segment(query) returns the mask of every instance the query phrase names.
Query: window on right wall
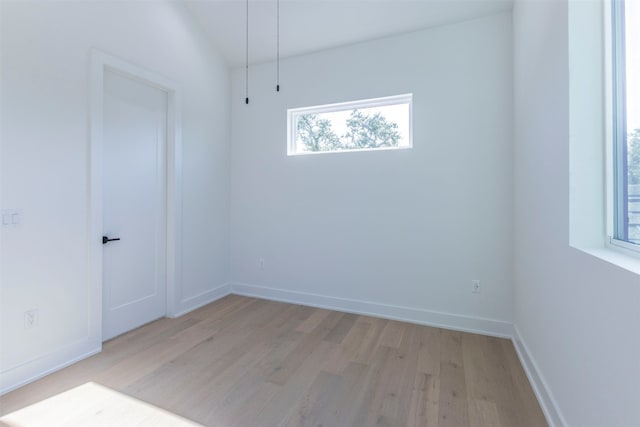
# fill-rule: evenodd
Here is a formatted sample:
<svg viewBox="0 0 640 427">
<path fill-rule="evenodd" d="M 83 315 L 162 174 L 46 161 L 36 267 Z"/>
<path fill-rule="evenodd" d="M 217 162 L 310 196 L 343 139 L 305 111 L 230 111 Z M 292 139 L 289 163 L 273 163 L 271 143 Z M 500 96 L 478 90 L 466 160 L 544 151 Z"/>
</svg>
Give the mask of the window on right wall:
<svg viewBox="0 0 640 427">
<path fill-rule="evenodd" d="M 612 134 L 613 148 L 612 152 L 613 166 L 613 226 L 611 242 L 640 252 L 640 1 L 611 0 L 612 53 L 611 76 Z"/>
</svg>

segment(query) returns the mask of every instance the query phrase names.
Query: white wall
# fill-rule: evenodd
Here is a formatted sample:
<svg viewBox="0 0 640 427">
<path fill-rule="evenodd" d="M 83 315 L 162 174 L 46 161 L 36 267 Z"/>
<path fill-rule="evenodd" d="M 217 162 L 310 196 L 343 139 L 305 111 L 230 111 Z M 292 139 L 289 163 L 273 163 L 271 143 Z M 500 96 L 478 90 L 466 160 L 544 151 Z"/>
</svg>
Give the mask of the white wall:
<svg viewBox="0 0 640 427">
<path fill-rule="evenodd" d="M 636 327 L 640 324 L 640 276 L 630 271 L 616 266 L 570 246 L 570 198 L 569 153 L 570 146 L 569 75 L 573 78 L 580 69 L 569 70 L 569 18 L 567 1 L 517 1 L 514 8 L 514 43 L 515 139 L 514 168 L 515 190 L 515 309 L 516 343 L 525 356 L 525 364 L 531 373 L 550 420 L 555 425 L 582 426 L 631 426 L 639 423 L 637 406 L 640 401 L 640 336 Z M 579 147 L 579 142 L 573 140 L 571 147 Z M 597 25 L 586 30 L 598 31 Z M 598 187 L 594 193 L 603 194 Z M 575 241 L 592 241 L 588 238 Z"/>
<path fill-rule="evenodd" d="M 232 81 L 231 116 L 227 71 L 179 3 L 121 2 L 0 2 L 0 107 L 0 207 L 22 209 L 21 226 L 2 230 L 0 245 L 0 391 L 96 349 L 86 338 L 89 325 L 87 254 L 88 103 L 89 49 L 93 46 L 178 81 L 184 91 L 183 136 L 183 302 L 185 308 L 199 303 L 231 277 L 238 292 L 364 311 L 504 335 L 515 316 L 517 343 L 551 423 L 576 426 L 637 425 L 636 403 L 640 400 L 640 342 L 636 328 L 640 321 L 640 277 L 570 246 L 570 208 L 575 209 L 586 188 L 570 188 L 570 162 L 584 172 L 570 152 L 568 8 L 566 1 L 517 1 L 514 10 L 513 51 L 510 13 L 285 60 L 282 64 L 282 93 L 274 93 L 274 64 L 251 67 L 251 105 L 244 105 L 244 71 L 236 70 Z M 406 93 L 414 93 L 414 150 L 286 157 L 286 108 Z M 23 311 L 38 307 L 41 324 L 27 332 L 23 328 Z M 482 279 L 482 294 L 470 294 L 470 279 Z M 232 123 L 232 150 L 228 152 L 228 121 Z M 512 58 L 514 65 L 514 117 L 512 117 Z M 571 236 L 572 244 L 594 241 Z M 514 118 L 515 146 L 510 143 Z M 227 253 L 231 224 L 231 258 Z M 581 231 L 591 220 L 572 228 Z M 574 210 L 571 221 L 581 220 Z"/>
<path fill-rule="evenodd" d="M 215 53 L 180 2 L 24 2 L 0 1 L 2 121 L 1 132 L 1 207 L 22 209 L 22 222 L 19 227 L 2 230 L 0 273 L 0 390 L 9 388 L 47 370 L 99 348 L 99 344 L 88 339 L 90 313 L 101 308 L 88 305 L 87 239 L 100 237 L 87 235 L 89 116 L 89 68 L 90 48 L 95 47 L 178 82 L 183 92 L 183 264 L 181 309 L 186 309 L 206 300 L 213 289 L 226 283 L 228 263 L 229 123 L 229 77 L 226 65 Z M 34 308 L 39 310 L 39 326 L 29 330 L 23 328 L 23 312 Z"/>
<path fill-rule="evenodd" d="M 250 67 L 250 105 L 244 105 L 244 69 L 235 70 L 232 81 L 231 277 L 236 292 L 342 308 L 497 334 L 510 334 L 512 299 L 512 216 L 511 159 L 512 87 L 511 14 L 503 14 L 284 60 L 281 65 L 281 93 L 275 93 L 275 65 L 271 63 Z M 409 93 L 414 95 L 414 148 L 409 150 L 286 157 L 286 109 L 291 108 Z M 482 279 L 482 294 L 471 294 L 471 279 Z M 265 259 L 263 272 L 259 266 L 259 258 Z"/>
</svg>

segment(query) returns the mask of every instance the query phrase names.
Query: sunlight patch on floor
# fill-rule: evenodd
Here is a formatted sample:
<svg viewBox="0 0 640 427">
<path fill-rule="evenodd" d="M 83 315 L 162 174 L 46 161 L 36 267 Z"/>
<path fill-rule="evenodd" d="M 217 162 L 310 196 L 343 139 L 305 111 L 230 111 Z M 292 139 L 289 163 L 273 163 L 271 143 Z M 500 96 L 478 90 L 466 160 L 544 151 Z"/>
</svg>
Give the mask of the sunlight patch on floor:
<svg viewBox="0 0 640 427">
<path fill-rule="evenodd" d="M 102 426 L 179 427 L 191 427 L 201 425 L 150 404 L 136 399 L 93 382 L 89 382 L 4 416 L 0 420 L 0 426 L 9 427 L 27 427 L 86 426 L 97 427 Z"/>
</svg>

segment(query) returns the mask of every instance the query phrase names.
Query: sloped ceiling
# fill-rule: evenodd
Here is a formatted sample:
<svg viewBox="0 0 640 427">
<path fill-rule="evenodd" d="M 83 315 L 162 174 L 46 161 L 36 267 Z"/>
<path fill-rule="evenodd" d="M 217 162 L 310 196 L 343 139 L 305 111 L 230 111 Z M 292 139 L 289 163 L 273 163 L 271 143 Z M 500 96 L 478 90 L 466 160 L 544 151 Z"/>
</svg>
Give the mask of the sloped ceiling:
<svg viewBox="0 0 640 427">
<path fill-rule="evenodd" d="M 457 22 L 510 10 L 512 0 L 280 0 L 280 57 L 293 56 L 383 37 L 410 32 L 434 26 Z M 189 10 L 231 66 L 242 66 L 245 61 L 246 26 L 246 0 L 184 0 Z M 276 0 L 249 0 L 249 63 L 258 63 L 274 60 L 276 55 Z"/>
</svg>

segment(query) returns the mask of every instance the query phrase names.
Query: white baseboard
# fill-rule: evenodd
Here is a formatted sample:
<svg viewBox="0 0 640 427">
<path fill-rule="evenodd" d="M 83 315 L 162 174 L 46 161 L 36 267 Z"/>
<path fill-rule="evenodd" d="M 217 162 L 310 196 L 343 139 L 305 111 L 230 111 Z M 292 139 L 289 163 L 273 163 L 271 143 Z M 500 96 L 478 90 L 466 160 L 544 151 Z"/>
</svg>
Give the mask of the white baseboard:
<svg viewBox="0 0 640 427">
<path fill-rule="evenodd" d="M 246 284 L 231 283 L 231 293 L 239 295 L 249 296 L 316 307 L 397 320 L 461 331 L 475 333 L 506 338 L 512 338 L 512 326 L 511 322 L 434 311 L 416 308 L 399 306 L 374 302 L 334 297 L 309 293 L 286 290 Z"/>
<path fill-rule="evenodd" d="M 176 318 L 217 300 L 231 294 L 231 285 L 227 283 L 218 287 L 180 301 L 177 312 L 167 317 Z"/>
<path fill-rule="evenodd" d="M 521 363 L 537 398 L 540 404 L 546 419 L 550 427 L 561 427 L 567 425 L 551 392 L 539 370 L 537 365 L 519 331 L 517 325 L 514 325 L 513 343 Z"/>
<path fill-rule="evenodd" d="M 68 346 L 52 352 L 43 357 L 38 358 L 28 363 L 22 364 L 14 368 L 3 372 L 0 376 L 0 396 L 7 393 L 80 361 L 98 353 L 101 351 L 101 344 L 92 343 L 92 342 L 83 341 L 77 344 Z"/>
<path fill-rule="evenodd" d="M 229 283 L 181 301 L 178 312 L 170 317 L 178 317 L 230 294 L 235 294 L 310 306 L 421 324 L 455 330 L 512 339 L 521 362 L 547 420 L 551 427 L 567 426 L 538 368 L 517 328 L 509 322 L 415 308 L 335 297 L 239 283 Z M 0 395 L 4 394 L 100 352 L 101 344 L 82 342 L 77 345 L 71 346 L 54 352 L 47 356 L 4 372 L 0 376 Z"/>
<path fill-rule="evenodd" d="M 101 351 L 101 343 L 84 341 L 56 350 L 47 355 L 22 364 L 14 368 L 5 371 L 0 374 L 0 396 L 52 373 L 98 353 Z M 168 316 L 173 318 L 178 317 L 230 294 L 232 288 L 228 283 L 216 288 L 183 300 L 179 303 L 178 313 Z"/>
</svg>

